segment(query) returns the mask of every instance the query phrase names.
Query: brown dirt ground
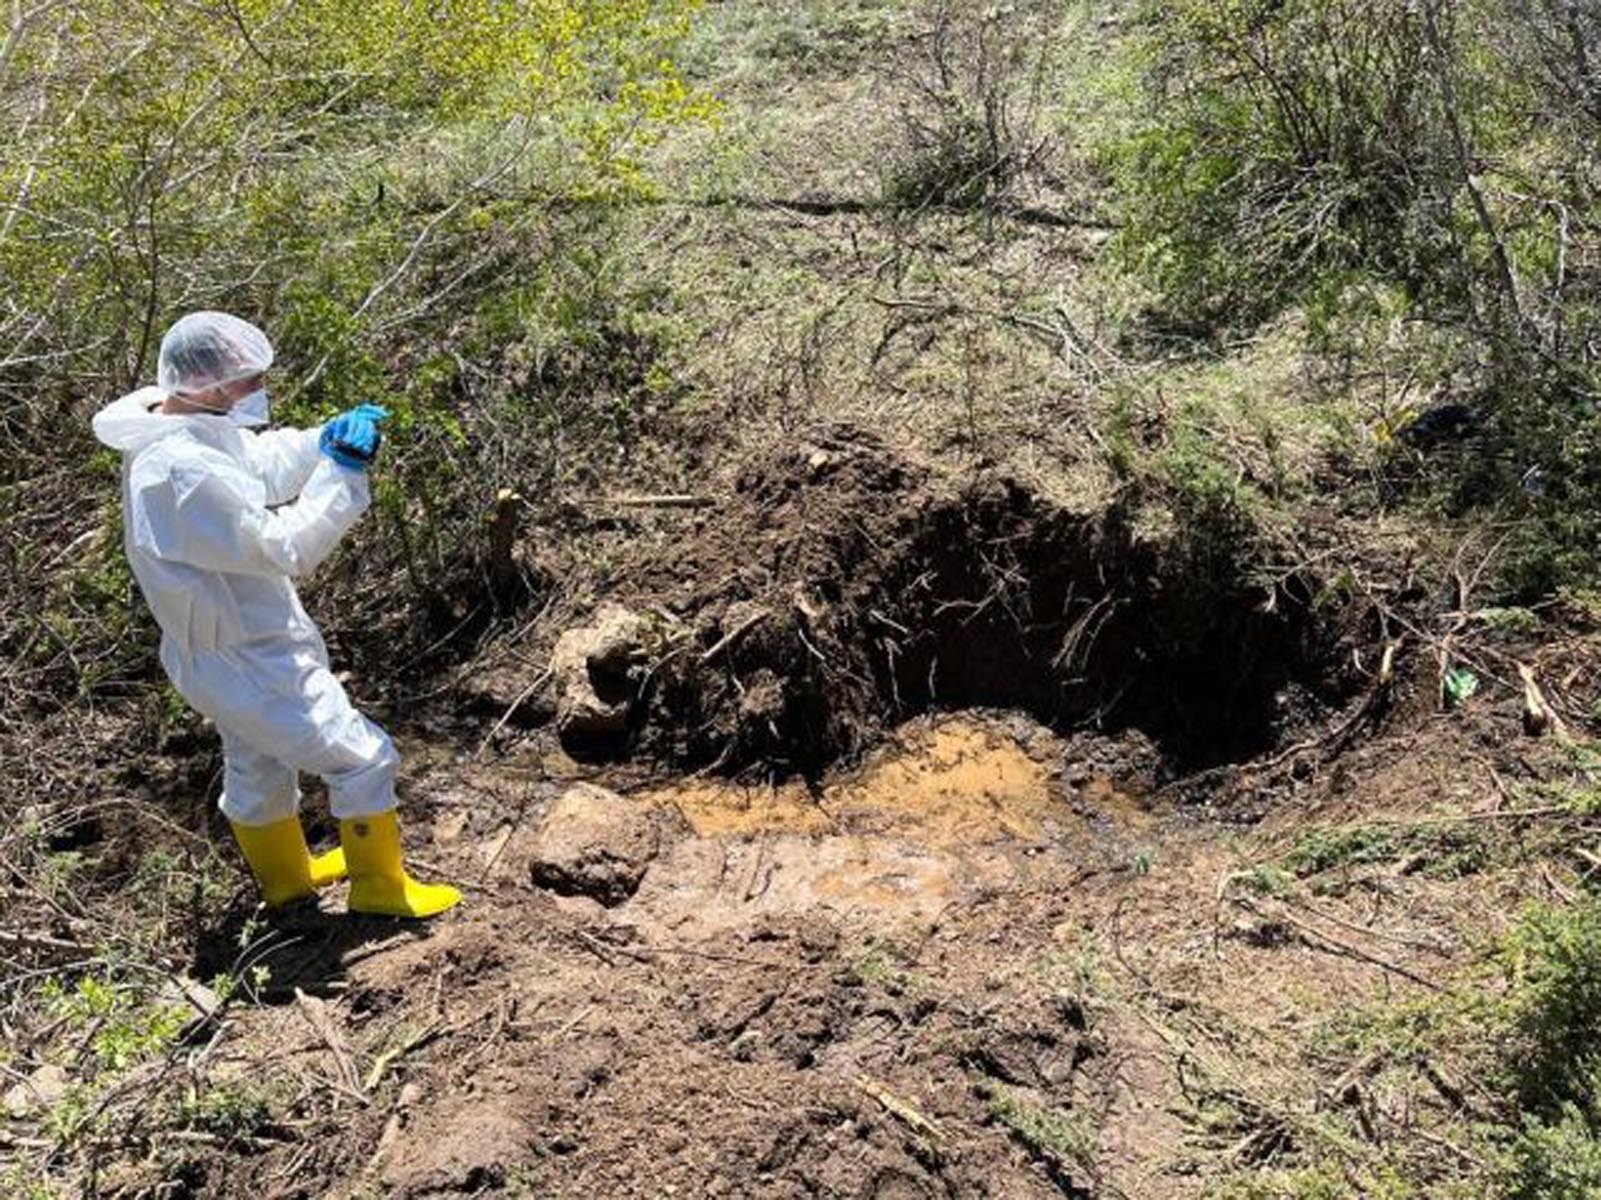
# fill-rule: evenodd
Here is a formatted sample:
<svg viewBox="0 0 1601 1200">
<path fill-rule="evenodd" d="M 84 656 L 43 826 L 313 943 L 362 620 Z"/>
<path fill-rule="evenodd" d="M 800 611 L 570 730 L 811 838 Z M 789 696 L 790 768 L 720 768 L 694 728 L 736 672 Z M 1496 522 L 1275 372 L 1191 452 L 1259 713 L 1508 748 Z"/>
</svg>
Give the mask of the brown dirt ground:
<svg viewBox="0 0 1601 1200">
<path fill-rule="evenodd" d="M 1317 1032 L 1351 1006 L 1401 1004 L 1456 967 L 1494 927 L 1499 892 L 1530 886 L 1517 869 L 1448 880 L 1389 864 L 1360 872 L 1308 908 L 1225 898 L 1231 874 L 1281 852 L 1306 825 L 1418 812 L 1481 810 L 1500 801 L 1491 774 L 1514 779 L 1544 746 L 1518 736 L 1516 704 L 1485 702 L 1465 715 L 1435 717 L 1323 763 L 1232 784 L 1274 793 L 1270 816 L 1229 836 L 1219 814 L 1169 802 L 1085 764 L 1131 757 L 1128 746 L 1064 739 L 1013 713 L 975 712 L 915 719 L 863 765 L 813 789 L 689 778 L 631 791 L 632 802 L 684 815 L 633 897 L 615 908 L 541 891 L 528 880 L 527 847 L 544 810 L 571 780 L 615 778 L 554 752 L 485 768 L 445 758 L 418 769 L 409 790 L 432 798 L 412 823 L 418 865 L 469 885 L 468 901 L 448 917 L 418 928 L 297 913 L 279 919 L 300 941 L 272 956 L 267 1004 L 241 1013 L 228 1069 L 292 1089 L 297 1137 L 216 1158 L 206 1195 L 947 1197 L 1200 1196 L 1211 1174 L 1269 1154 L 1314 1116 Z M 1204 1119 L 1207 1096 L 1229 1095 L 1236 1124 Z"/>
<path fill-rule="evenodd" d="M 1520 731 L 1521 693 L 1497 671 L 1462 711 L 1439 713 L 1434 656 L 1403 649 L 1393 683 L 1353 689 L 1333 658 L 1377 660 L 1345 613 L 1325 630 L 1295 624 L 1293 587 L 1264 615 L 1259 597 L 1169 628 L 1185 597 L 1155 550 L 1112 538 L 1071 540 L 1109 522 L 1059 512 L 1002 479 L 953 490 L 870 440 L 838 433 L 769 458 L 725 518 L 648 547 L 614 594 L 664 622 L 647 680 L 663 681 L 623 745 L 584 760 L 545 724 L 486 745 L 481 721 L 411 725 L 403 794 L 412 869 L 465 885 L 461 907 L 423 926 L 343 916 L 340 892 L 269 918 L 258 961 L 270 972 L 257 1004 L 237 1009 L 211 1063 L 212 1085 L 238 1078 L 275 1092 L 273 1128 L 200 1150 L 194 1196 L 467 1197 L 1202 1197 L 1217 1178 L 1315 1144 L 1330 1106 L 1377 1102 L 1362 1081 L 1329 1090 L 1351 1064 L 1330 1047 L 1350 1013 L 1405 1005 L 1472 961 L 1516 902 L 1558 888 L 1536 854 L 1464 859 L 1459 871 L 1414 856 L 1332 864 L 1289 893 L 1245 886 L 1254 868 L 1280 862 L 1314 828 L 1438 813 L 1474 829 L 1519 786 L 1549 770 L 1559 751 Z M 578 781 L 614 788 L 654 829 L 642 879 L 599 900 L 538 887 L 529 866 L 551 806 Z M 1595 697 L 1595 663 L 1535 660 L 1573 711 Z M 235 964 L 247 902 L 197 952 L 198 978 Z M 713 664 L 704 657 L 753 604 L 773 615 Z M 1114 596 L 1123 615 L 1075 649 L 1097 594 Z M 778 744 L 837 764 L 788 773 L 763 753 Z M 1195 754 L 1196 738 L 1233 723 L 1227 753 Z M 909 694 L 933 662 L 951 688 Z M 1139 685 L 1106 698 L 1120 661 Z M 1384 1098 L 1426 1113 L 1427 1095 Z M 526 672 L 495 685 L 524 693 Z"/>
</svg>

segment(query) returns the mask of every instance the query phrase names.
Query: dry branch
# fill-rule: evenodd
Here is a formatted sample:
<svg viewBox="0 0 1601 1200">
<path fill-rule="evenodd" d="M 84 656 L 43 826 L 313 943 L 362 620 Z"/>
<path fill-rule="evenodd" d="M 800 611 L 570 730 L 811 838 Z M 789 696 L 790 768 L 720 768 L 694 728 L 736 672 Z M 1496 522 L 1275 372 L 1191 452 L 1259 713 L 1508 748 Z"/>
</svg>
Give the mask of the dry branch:
<svg viewBox="0 0 1601 1200">
<path fill-rule="evenodd" d="M 1234 902 L 1257 916 L 1270 920 L 1279 919 L 1295 927 L 1312 948 L 1317 949 L 1319 943 L 1331 951 L 1372 964 L 1435 992 L 1443 992 L 1448 990 L 1437 982 L 1419 974 L 1404 966 L 1336 938 L 1288 911 L 1279 912 L 1276 917 L 1266 913 L 1245 899 L 1236 897 Z"/>
<path fill-rule="evenodd" d="M 592 504 L 612 505 L 622 507 L 661 508 L 681 508 L 696 509 L 716 506 L 716 501 L 710 497 L 688 494 L 662 494 L 658 495 L 628 495 L 610 496 L 585 502 Z"/>
<path fill-rule="evenodd" d="M 1539 736 L 1550 730 L 1565 738 L 1569 736 L 1565 723 L 1546 699 L 1536 679 L 1532 668 L 1519 662 L 1515 668 L 1523 685 L 1524 699 L 1523 721 L 1525 729 L 1531 736 Z"/>
<path fill-rule="evenodd" d="M 770 617 L 770 613 L 764 609 L 752 614 L 701 655 L 700 663 L 704 666 L 712 664 L 756 626 Z"/>
<path fill-rule="evenodd" d="M 475 761 L 481 761 L 484 753 L 496 735 L 506 724 L 519 707 L 540 687 L 551 678 L 553 671 L 547 668 L 520 692 L 485 736 L 474 755 Z"/>
<path fill-rule="evenodd" d="M 375 1089 L 389 1066 L 398 1059 L 454 1030 L 447 1028 L 442 1020 L 436 1020 L 423 1029 L 383 1052 L 375 1059 L 363 1083 L 363 1091 L 370 1093 Z"/>
<path fill-rule="evenodd" d="M 914 1132 L 936 1145 L 945 1137 L 944 1132 L 937 1123 L 923 1114 L 908 1102 L 895 1095 L 885 1086 L 864 1076 L 859 1076 L 856 1081 L 857 1086 L 876 1101 L 889 1113 L 904 1123 Z"/>
<path fill-rule="evenodd" d="M 322 1040 L 333 1057 L 339 1073 L 338 1085 L 352 1096 L 367 1102 L 360 1075 L 341 1036 L 327 1013 L 325 1003 L 308 995 L 297 987 L 293 993 L 297 1006 L 309 1024 Z"/>
</svg>

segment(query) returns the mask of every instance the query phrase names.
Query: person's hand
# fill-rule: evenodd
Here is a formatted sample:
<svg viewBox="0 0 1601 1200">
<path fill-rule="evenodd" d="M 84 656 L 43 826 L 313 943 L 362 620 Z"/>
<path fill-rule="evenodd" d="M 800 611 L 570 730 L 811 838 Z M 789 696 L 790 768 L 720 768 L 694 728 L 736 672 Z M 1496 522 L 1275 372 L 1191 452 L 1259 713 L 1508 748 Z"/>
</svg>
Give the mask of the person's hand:
<svg viewBox="0 0 1601 1200">
<path fill-rule="evenodd" d="M 319 447 L 322 453 L 341 465 L 352 469 L 366 470 L 376 456 L 382 440 L 378 424 L 389 415 L 388 410 L 378 405 L 362 404 L 333 418 L 323 426 L 319 440 Z"/>
</svg>

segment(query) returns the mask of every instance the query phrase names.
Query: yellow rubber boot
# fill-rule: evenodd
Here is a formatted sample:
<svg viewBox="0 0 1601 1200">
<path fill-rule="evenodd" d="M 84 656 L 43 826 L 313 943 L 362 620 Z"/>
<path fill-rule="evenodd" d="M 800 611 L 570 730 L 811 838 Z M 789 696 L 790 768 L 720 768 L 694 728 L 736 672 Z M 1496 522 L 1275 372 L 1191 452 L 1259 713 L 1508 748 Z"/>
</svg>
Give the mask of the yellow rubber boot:
<svg viewBox="0 0 1601 1200">
<path fill-rule="evenodd" d="M 312 895 L 317 887 L 342 877 L 345 873 L 344 852 L 339 849 L 311 858 L 299 819 L 292 816 L 263 826 L 251 826 L 229 821 L 235 838 L 256 879 L 264 902 L 270 906 L 277 906 Z"/>
<path fill-rule="evenodd" d="M 419 883 L 408 876 L 402 864 L 399 826 L 395 812 L 391 810 L 374 815 L 340 820 L 340 837 L 350 872 L 351 885 L 348 904 L 350 912 L 420 918 L 433 916 L 454 906 L 462 898 L 459 890 L 449 885 Z"/>
<path fill-rule="evenodd" d="M 320 888 L 347 876 L 347 865 L 343 847 L 335 847 L 325 852 L 310 857 L 309 869 L 313 885 Z"/>
</svg>

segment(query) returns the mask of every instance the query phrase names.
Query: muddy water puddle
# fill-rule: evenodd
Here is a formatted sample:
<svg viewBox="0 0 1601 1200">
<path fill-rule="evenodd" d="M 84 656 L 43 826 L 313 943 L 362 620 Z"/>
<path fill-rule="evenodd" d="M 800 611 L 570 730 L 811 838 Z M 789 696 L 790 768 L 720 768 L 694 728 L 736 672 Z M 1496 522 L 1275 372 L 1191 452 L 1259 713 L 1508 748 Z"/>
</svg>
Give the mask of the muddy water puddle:
<svg viewBox="0 0 1601 1200">
<path fill-rule="evenodd" d="M 764 833 L 861 834 L 900 836 L 927 846 L 949 847 L 999 840 L 1037 840 L 1044 835 L 1047 821 L 1063 816 L 1063 806 L 1052 794 L 1049 769 L 1000 730 L 955 718 L 903 733 L 893 745 L 855 773 L 813 794 L 804 784 L 746 787 L 724 781 L 695 781 L 641 794 L 646 801 L 676 806 L 695 833 L 705 838 Z"/>
<path fill-rule="evenodd" d="M 812 792 L 803 783 L 750 787 L 719 780 L 691 780 L 635 794 L 640 802 L 676 808 L 695 836 L 675 842 L 652 868 L 632 905 L 674 926 L 730 925 L 766 913 L 825 909 L 875 920 L 929 920 L 950 906 L 1021 887 L 1038 872 L 1070 870 L 1073 851 L 1087 827 L 1054 783 L 1052 765 L 999 725 L 975 718 L 953 717 L 905 728 L 891 744 L 856 771 Z"/>
</svg>

